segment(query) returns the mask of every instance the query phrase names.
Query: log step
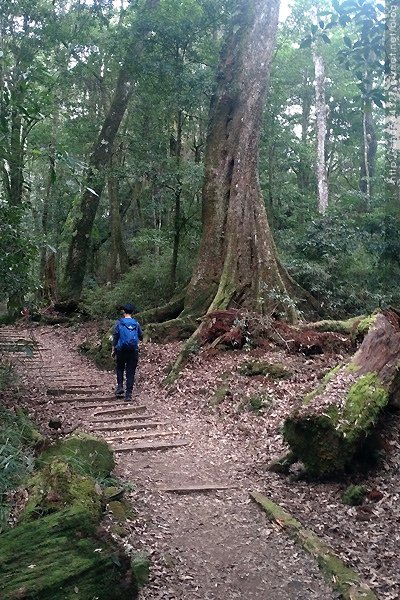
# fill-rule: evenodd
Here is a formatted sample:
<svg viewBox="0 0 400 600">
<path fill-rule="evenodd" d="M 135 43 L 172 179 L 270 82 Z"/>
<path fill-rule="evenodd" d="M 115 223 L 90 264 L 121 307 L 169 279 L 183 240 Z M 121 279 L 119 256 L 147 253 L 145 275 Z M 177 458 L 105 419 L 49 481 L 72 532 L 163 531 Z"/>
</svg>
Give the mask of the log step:
<svg viewBox="0 0 400 600">
<path fill-rule="evenodd" d="M 154 418 L 155 414 L 143 413 L 141 414 L 134 414 L 132 415 L 119 417 L 107 416 L 104 418 L 96 419 L 92 419 L 90 422 L 86 421 L 85 422 L 90 424 L 103 423 L 113 423 L 118 422 L 116 423 L 124 422 L 132 420 L 144 420 Z"/>
<path fill-rule="evenodd" d="M 199 493 L 204 493 L 212 491 L 224 490 L 233 489 L 237 488 L 237 485 L 231 484 L 217 484 L 211 483 L 209 484 L 187 484 L 175 486 L 166 486 L 156 488 L 156 491 L 168 493 L 184 494 Z"/>
<path fill-rule="evenodd" d="M 147 410 L 147 407 L 144 405 L 133 405 L 129 406 L 127 402 L 122 403 L 119 409 L 116 402 L 116 407 L 112 408 L 109 408 L 95 412 L 91 415 L 94 417 L 105 415 L 109 415 L 128 414 L 133 412 L 137 412 Z"/>
<path fill-rule="evenodd" d="M 105 401 L 108 402 L 115 401 L 115 396 L 110 395 L 106 396 L 76 396 L 76 397 L 65 395 L 67 396 L 55 396 L 51 398 L 51 401 L 56 404 L 60 403 L 90 402 L 94 403 L 95 402 L 101 402 Z"/>
<path fill-rule="evenodd" d="M 127 402 L 123 400 L 121 401 L 117 401 L 114 396 L 113 401 L 109 401 L 109 403 L 100 405 L 96 403 L 91 404 L 89 400 L 86 404 L 79 405 L 75 408 L 80 409 L 99 409 L 99 412 L 96 414 L 108 414 L 110 408 L 110 415 L 115 411 L 119 412 L 121 410 L 133 410 L 138 411 L 147 410 L 147 405 L 131 405 Z M 105 406 L 105 411 L 101 410 L 102 406 Z"/>
<path fill-rule="evenodd" d="M 190 443 L 187 441 L 182 440 L 178 441 L 152 442 L 146 443 L 120 446 L 114 448 L 114 452 L 119 453 L 135 451 L 148 451 L 165 450 L 172 449 L 185 446 Z"/>
<path fill-rule="evenodd" d="M 110 425 L 106 426 L 106 425 L 94 428 L 93 426 L 90 430 L 94 432 L 109 431 L 119 431 L 117 430 L 126 431 L 138 429 L 155 428 L 160 426 L 164 426 L 168 423 L 164 422 L 147 421 L 138 423 L 137 422 L 123 425 Z"/>
<path fill-rule="evenodd" d="M 120 442 L 122 443 L 127 440 L 131 440 L 138 439 L 156 437 L 161 437 L 174 436 L 180 433 L 177 431 L 164 431 L 152 431 L 141 433 L 143 432 L 137 433 L 132 432 L 130 433 L 122 433 L 118 435 L 112 436 L 105 436 L 106 442 Z"/>
<path fill-rule="evenodd" d="M 46 390 L 47 395 L 55 396 L 70 395 L 76 394 L 78 390 L 73 387 L 68 388 L 50 388 Z M 83 389 L 78 386 L 80 394 L 85 395 L 97 395 L 102 392 L 102 389 L 95 389 L 91 388 Z"/>
</svg>

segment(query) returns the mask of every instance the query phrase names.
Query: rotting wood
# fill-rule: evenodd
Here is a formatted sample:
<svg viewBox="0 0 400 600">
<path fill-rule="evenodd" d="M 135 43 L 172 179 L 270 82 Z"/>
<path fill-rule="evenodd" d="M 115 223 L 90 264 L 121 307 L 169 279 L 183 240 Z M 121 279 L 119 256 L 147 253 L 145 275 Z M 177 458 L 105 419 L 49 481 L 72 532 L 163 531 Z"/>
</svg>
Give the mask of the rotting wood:
<svg viewBox="0 0 400 600">
<path fill-rule="evenodd" d="M 189 445 L 188 441 L 180 440 L 182 441 L 172 441 L 138 444 L 122 446 L 114 448 L 114 452 L 119 453 L 123 452 L 136 451 L 146 451 L 165 450 L 177 448 Z"/>
<path fill-rule="evenodd" d="M 326 374 L 324 380 L 311 392 L 305 396 L 303 400 L 286 419 L 284 425 L 284 437 L 294 454 L 304 465 L 309 473 L 318 477 L 337 475 L 356 467 L 356 458 L 364 458 L 370 461 L 373 454 L 371 446 L 372 436 L 383 410 L 388 406 L 400 407 L 400 313 L 390 309 L 377 314 L 373 324 L 360 347 L 349 363 L 340 365 Z"/>
<path fill-rule="evenodd" d="M 239 486 L 232 484 L 183 484 L 185 485 L 172 486 L 168 486 L 155 488 L 155 491 L 163 492 L 168 493 L 185 494 L 198 493 L 204 493 L 213 491 L 235 489 Z"/>
<path fill-rule="evenodd" d="M 262 494 L 257 492 L 251 492 L 250 497 L 260 506 L 270 519 L 283 529 L 310 554 L 316 559 L 326 578 L 340 594 L 340 597 L 344 600 L 378 600 L 377 596 L 373 592 L 366 583 L 362 582 L 358 574 L 344 563 L 336 553 L 329 546 L 310 530 L 304 528 L 300 522 L 278 505 Z"/>
<path fill-rule="evenodd" d="M 111 431 L 125 430 L 127 431 L 137 429 L 154 428 L 167 425 L 166 422 L 149 421 L 147 422 L 133 423 L 129 424 L 121 425 L 102 426 L 94 428 L 92 426 L 91 430 L 92 432 Z"/>
</svg>

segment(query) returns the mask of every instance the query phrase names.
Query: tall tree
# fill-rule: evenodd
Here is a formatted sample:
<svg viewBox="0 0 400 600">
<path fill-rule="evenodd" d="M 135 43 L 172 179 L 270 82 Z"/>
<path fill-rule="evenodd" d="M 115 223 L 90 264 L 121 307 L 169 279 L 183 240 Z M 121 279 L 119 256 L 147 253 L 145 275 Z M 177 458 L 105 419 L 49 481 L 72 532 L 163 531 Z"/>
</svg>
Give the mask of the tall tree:
<svg viewBox="0 0 400 600">
<path fill-rule="evenodd" d="M 121 123 L 134 90 L 134 84 L 138 71 L 138 57 L 142 54 L 150 28 L 148 18 L 150 13 L 158 4 L 160 0 L 147 0 L 131 32 L 132 41 L 128 47 L 125 58 L 119 72 L 113 97 L 99 134 L 92 150 L 89 160 L 83 193 L 81 197 L 73 226 L 73 233 L 69 247 L 62 286 L 62 296 L 64 300 L 76 302 L 80 300 L 90 247 L 90 238 L 99 203 L 100 198 L 107 180 L 107 172 L 112 154 L 113 145 Z"/>
<path fill-rule="evenodd" d="M 294 305 L 285 302 L 288 280 L 277 259 L 275 246 L 269 226 L 259 183 L 258 168 L 259 141 L 262 115 L 269 78 L 278 20 L 279 0 L 238 0 L 221 55 L 216 80 L 216 85 L 211 104 L 211 112 L 206 147 L 202 218 L 203 222 L 202 238 L 197 263 L 185 298 L 185 312 L 202 314 L 208 310 L 221 309 L 239 305 L 264 313 L 280 311 L 290 319 L 295 317 Z"/>
</svg>

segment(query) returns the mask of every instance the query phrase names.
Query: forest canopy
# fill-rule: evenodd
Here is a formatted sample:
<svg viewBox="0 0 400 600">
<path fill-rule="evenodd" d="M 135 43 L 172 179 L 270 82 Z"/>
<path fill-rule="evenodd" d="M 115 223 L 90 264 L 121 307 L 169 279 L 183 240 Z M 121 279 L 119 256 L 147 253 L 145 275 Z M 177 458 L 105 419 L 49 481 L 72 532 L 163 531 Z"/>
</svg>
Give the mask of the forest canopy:
<svg viewBox="0 0 400 600">
<path fill-rule="evenodd" d="M 205 223 L 204 201 L 208 174 L 218 166 L 208 150 L 217 97 L 225 81 L 223 98 L 232 93 L 241 62 L 252 18 L 257 25 L 263 3 L 275 11 L 280 3 L 213 0 L 81 1 L 22 0 L 4 3 L 0 17 L 1 39 L 0 64 L 0 301 L 7 302 L 11 313 L 27 303 L 39 307 L 70 299 L 82 304 L 90 315 L 110 315 L 129 297 L 142 311 L 167 302 L 188 285 L 195 267 Z M 293 1 L 290 6 L 283 2 L 277 32 L 269 31 L 271 58 L 261 109 L 253 128 L 255 146 L 261 197 L 270 225 L 258 221 L 260 232 L 270 227 L 283 285 L 272 286 L 264 297 L 287 307 L 280 296 L 288 291 L 287 281 L 295 281 L 334 317 L 368 312 L 381 304 L 398 304 L 400 267 L 399 190 L 387 170 L 388 133 L 385 127 L 385 102 L 388 91 L 388 65 L 385 54 L 385 8 L 374 0 Z M 243 96 L 251 97 L 258 84 L 255 77 L 241 80 Z M 222 68 L 231 42 L 234 68 L 229 71 Z M 247 294 L 237 289 L 230 299 L 238 304 Z M 248 53 L 243 73 L 252 60 Z M 244 219 L 242 236 L 247 239 Z M 241 236 L 240 224 L 234 235 Z"/>
</svg>

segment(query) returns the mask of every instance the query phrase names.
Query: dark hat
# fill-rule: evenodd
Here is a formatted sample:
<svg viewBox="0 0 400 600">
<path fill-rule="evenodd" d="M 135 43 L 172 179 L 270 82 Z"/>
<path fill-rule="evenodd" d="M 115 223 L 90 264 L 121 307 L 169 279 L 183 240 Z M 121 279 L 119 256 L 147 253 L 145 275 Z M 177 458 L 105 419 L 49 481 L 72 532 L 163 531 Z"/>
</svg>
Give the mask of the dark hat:
<svg viewBox="0 0 400 600">
<path fill-rule="evenodd" d="M 134 313 L 136 309 L 135 308 L 132 304 L 128 303 L 123 306 L 123 311 L 124 309 L 125 313 L 131 314 Z"/>
</svg>

